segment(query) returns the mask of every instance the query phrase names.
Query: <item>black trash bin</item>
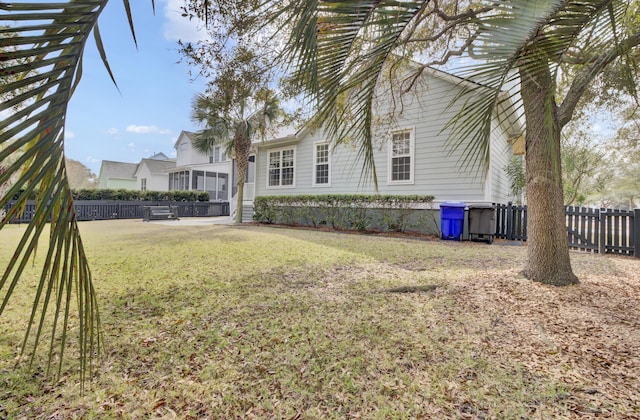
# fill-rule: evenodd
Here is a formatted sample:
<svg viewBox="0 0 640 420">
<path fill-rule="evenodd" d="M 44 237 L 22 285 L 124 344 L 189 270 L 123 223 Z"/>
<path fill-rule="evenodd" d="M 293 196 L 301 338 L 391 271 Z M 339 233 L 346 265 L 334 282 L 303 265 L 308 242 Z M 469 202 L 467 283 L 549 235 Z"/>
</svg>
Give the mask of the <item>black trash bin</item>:
<svg viewBox="0 0 640 420">
<path fill-rule="evenodd" d="M 469 210 L 469 239 L 477 241 L 485 241 L 490 244 L 492 244 L 496 229 L 496 207 L 492 204 L 476 204 L 468 206 Z"/>
</svg>

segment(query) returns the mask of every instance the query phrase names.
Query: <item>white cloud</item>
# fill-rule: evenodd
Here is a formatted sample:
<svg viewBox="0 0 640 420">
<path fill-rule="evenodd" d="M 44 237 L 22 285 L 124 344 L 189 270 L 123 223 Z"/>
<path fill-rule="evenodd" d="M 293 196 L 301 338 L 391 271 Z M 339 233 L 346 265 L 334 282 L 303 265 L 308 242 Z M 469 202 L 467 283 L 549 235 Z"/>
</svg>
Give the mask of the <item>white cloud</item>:
<svg viewBox="0 0 640 420">
<path fill-rule="evenodd" d="M 129 125 L 126 129 L 127 132 L 138 134 L 169 134 L 172 132 L 168 129 L 163 129 L 158 127 L 154 125 L 150 126 L 142 125 Z"/>
<path fill-rule="evenodd" d="M 119 134 L 119 130 L 116 128 L 109 128 L 107 131 L 108 134 L 114 136 L 118 135 Z"/>
<path fill-rule="evenodd" d="M 75 138 L 75 133 L 71 131 L 67 130 L 65 130 L 64 136 L 66 140 L 67 140 Z"/>
<path fill-rule="evenodd" d="M 91 163 L 95 163 L 100 162 L 100 160 L 91 156 L 87 156 L 85 160 L 86 162 Z"/>
<path fill-rule="evenodd" d="M 165 39 L 172 41 L 195 42 L 199 40 L 204 40 L 208 38 L 206 32 L 204 23 L 198 19 L 190 20 L 186 17 L 182 17 L 182 12 L 180 8 L 184 5 L 184 0 L 166 0 L 164 7 L 164 19 L 163 32 Z"/>
<path fill-rule="evenodd" d="M 131 142 L 127 144 L 127 146 L 133 149 L 135 148 L 135 143 Z"/>
</svg>

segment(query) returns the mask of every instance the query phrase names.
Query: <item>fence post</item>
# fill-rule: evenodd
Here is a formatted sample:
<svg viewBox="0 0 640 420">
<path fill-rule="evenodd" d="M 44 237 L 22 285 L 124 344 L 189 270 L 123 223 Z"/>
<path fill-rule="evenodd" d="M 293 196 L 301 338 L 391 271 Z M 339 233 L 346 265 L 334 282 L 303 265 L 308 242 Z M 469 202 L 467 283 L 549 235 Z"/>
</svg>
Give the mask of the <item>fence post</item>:
<svg viewBox="0 0 640 420">
<path fill-rule="evenodd" d="M 607 240 L 606 229 L 606 209 L 602 208 L 599 211 L 599 236 L 598 240 L 599 248 L 599 253 L 603 256 L 606 252 L 606 244 Z"/>
<path fill-rule="evenodd" d="M 632 228 L 634 245 L 634 257 L 640 258 L 640 209 L 634 209 L 633 226 Z"/>
<path fill-rule="evenodd" d="M 508 202 L 507 206 L 506 215 L 506 239 L 511 240 L 515 239 L 514 238 L 513 228 L 514 220 L 514 215 L 513 204 L 512 202 Z"/>
</svg>

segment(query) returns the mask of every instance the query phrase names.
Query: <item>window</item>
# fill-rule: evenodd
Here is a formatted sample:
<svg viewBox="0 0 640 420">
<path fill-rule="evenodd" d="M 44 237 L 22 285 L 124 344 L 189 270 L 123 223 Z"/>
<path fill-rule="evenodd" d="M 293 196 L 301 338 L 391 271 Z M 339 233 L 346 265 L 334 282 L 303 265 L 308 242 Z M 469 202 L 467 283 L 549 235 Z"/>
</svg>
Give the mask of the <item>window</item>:
<svg viewBox="0 0 640 420">
<path fill-rule="evenodd" d="M 329 149 L 329 143 L 316 143 L 314 150 L 314 163 L 313 184 L 316 186 L 328 186 L 330 183 L 330 172 Z"/>
<path fill-rule="evenodd" d="M 215 146 L 212 151 L 211 157 L 210 155 L 209 158 L 209 163 L 220 162 L 226 161 L 227 159 L 226 154 L 222 148 L 221 146 Z"/>
<path fill-rule="evenodd" d="M 218 173 L 217 182 L 217 192 L 216 190 L 217 196 L 215 197 L 219 200 L 227 200 L 228 198 L 228 191 L 227 186 L 228 178 L 228 174 Z"/>
<path fill-rule="evenodd" d="M 209 192 L 210 200 L 228 200 L 228 194 L 227 188 L 228 182 L 228 174 L 196 170 L 190 171 L 180 171 L 169 174 L 169 190 L 181 190 L 204 191 Z M 191 185 L 189 182 L 191 179 Z"/>
<path fill-rule="evenodd" d="M 206 183 L 205 190 L 209 192 L 210 200 L 228 200 L 227 185 L 228 174 L 224 173 L 205 172 L 206 178 Z"/>
<path fill-rule="evenodd" d="M 268 187 L 294 186 L 294 173 L 295 149 L 282 149 L 284 150 L 270 151 L 268 157 Z"/>
<path fill-rule="evenodd" d="M 389 183 L 413 183 L 413 167 L 414 162 L 413 151 L 414 147 L 413 130 L 402 130 L 404 131 L 393 132 L 389 148 Z"/>
<path fill-rule="evenodd" d="M 181 172 L 169 173 L 169 190 L 189 190 L 189 171 L 179 171 Z"/>
<path fill-rule="evenodd" d="M 250 155 L 248 160 L 247 173 L 245 179 L 247 184 L 248 183 L 254 183 L 255 181 L 255 160 L 256 156 L 254 155 Z"/>
<path fill-rule="evenodd" d="M 147 179 L 145 178 L 141 178 L 141 191 L 146 191 L 147 189 Z"/>
<path fill-rule="evenodd" d="M 205 186 L 204 182 L 205 178 L 205 174 L 204 171 L 200 171 L 194 170 L 192 172 L 191 189 L 194 190 L 203 191 L 205 190 Z"/>
</svg>

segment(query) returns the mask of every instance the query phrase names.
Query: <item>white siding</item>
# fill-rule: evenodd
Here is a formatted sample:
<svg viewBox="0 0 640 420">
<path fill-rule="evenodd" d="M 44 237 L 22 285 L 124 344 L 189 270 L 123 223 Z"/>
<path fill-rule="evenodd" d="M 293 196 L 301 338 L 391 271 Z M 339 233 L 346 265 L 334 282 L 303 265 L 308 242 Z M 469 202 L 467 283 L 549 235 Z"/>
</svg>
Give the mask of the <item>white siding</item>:
<svg viewBox="0 0 640 420">
<path fill-rule="evenodd" d="M 207 155 L 201 154 L 194 150 L 192 146 L 191 141 L 187 135 L 183 131 L 176 143 L 176 166 L 179 167 L 203 164 L 209 164 L 209 156 Z"/>
<path fill-rule="evenodd" d="M 164 174 L 152 173 L 149 169 L 145 164 L 141 164 L 138 171 L 137 176 L 137 189 L 141 191 L 141 185 L 142 179 L 146 179 L 146 187 L 147 191 L 168 191 L 168 174 Z"/>
<path fill-rule="evenodd" d="M 402 109 L 393 125 L 378 129 L 375 141 L 374 159 L 377 173 L 379 194 L 416 194 L 433 195 L 437 201 L 464 201 L 470 203 L 501 199 L 504 195 L 503 160 L 508 158 L 503 147 L 507 136 L 498 132 L 495 140 L 497 144 L 490 152 L 499 155 L 490 165 L 491 175 L 484 174 L 475 168 L 465 168 L 461 149 L 450 154 L 447 145 L 448 132 L 441 132 L 443 127 L 458 112 L 455 108 L 447 109 L 451 99 L 459 90 L 454 82 L 430 75 L 425 75 L 426 81 L 416 88 L 416 94 L 403 97 Z M 332 194 L 375 193 L 372 179 L 361 179 L 363 162 L 357 158 L 358 150 L 354 145 L 339 145 L 331 156 L 331 188 L 313 186 L 313 149 L 315 143 L 326 140 L 321 129 L 306 135 L 296 145 L 296 183 L 295 188 L 266 188 L 266 170 L 269 143 L 260 146 L 257 162 L 259 175 L 256 185 L 256 195 Z M 388 144 L 393 130 L 413 129 L 415 134 L 413 183 L 388 183 Z M 384 104 L 376 104 L 383 116 L 390 108 Z M 271 149 L 280 149 L 284 147 L 281 143 Z"/>
<path fill-rule="evenodd" d="M 504 168 L 508 165 L 510 160 L 513 156 L 513 148 L 510 142 L 510 138 L 505 131 L 498 128 L 494 130 L 494 140 L 491 146 L 491 154 L 490 177 L 491 183 L 489 201 L 497 203 L 506 203 L 514 199 L 511 196 L 509 182 Z"/>
</svg>

